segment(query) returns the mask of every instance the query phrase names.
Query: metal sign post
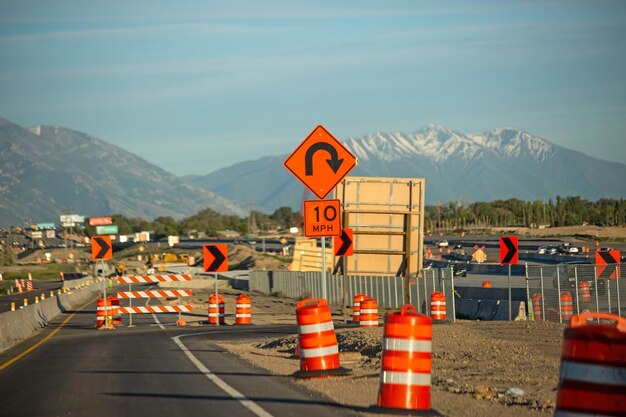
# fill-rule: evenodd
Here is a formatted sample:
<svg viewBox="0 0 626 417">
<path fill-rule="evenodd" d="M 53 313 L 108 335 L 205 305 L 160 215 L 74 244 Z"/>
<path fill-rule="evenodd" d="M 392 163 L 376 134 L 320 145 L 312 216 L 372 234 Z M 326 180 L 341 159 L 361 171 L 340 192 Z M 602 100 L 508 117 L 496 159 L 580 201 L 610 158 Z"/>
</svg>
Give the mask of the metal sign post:
<svg viewBox="0 0 626 417">
<path fill-rule="evenodd" d="M 321 240 L 322 246 L 322 261 L 321 282 L 321 286 L 322 298 L 326 299 L 327 301 L 327 294 L 326 271 L 326 238 L 322 236 Z"/>
<path fill-rule="evenodd" d="M 219 308 L 218 291 L 217 272 L 214 273 L 215 286 L 216 314 L 216 325 L 219 326 L 220 324 Z"/>
</svg>

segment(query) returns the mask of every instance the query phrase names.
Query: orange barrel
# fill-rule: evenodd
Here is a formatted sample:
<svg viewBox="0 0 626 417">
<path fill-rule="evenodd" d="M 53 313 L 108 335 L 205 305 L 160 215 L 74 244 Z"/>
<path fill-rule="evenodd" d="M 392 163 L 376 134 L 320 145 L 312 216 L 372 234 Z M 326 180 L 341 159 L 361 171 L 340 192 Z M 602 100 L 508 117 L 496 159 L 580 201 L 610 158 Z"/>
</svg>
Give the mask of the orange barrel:
<svg viewBox="0 0 626 417">
<path fill-rule="evenodd" d="M 244 294 L 240 294 L 236 301 L 236 315 L 235 324 L 241 325 L 246 324 L 251 324 L 251 301 L 250 297 Z"/>
<path fill-rule="evenodd" d="M 626 319 L 612 314 L 602 313 L 577 314 L 571 318 L 570 327 L 564 330 L 564 337 L 560 368 L 560 380 L 557 391 L 555 417 L 578 416 L 584 417 L 599 416 L 626 416 Z M 607 319 L 615 324 L 604 324 L 589 323 L 588 319 Z"/>
<path fill-rule="evenodd" d="M 532 299 L 533 310 L 534 320 L 537 321 L 542 321 L 543 319 L 542 302 L 542 297 L 541 293 L 534 293 Z"/>
<path fill-rule="evenodd" d="M 33 283 L 32 279 L 29 278 L 27 281 L 27 291 L 33 291 Z"/>
<path fill-rule="evenodd" d="M 112 320 L 112 324 L 117 325 L 122 323 L 121 315 L 119 307 L 120 307 L 119 298 L 116 296 L 112 296 L 110 297 L 109 297 L 111 301 L 110 313 Z"/>
<path fill-rule="evenodd" d="M 590 282 L 583 281 L 578 284 L 580 294 L 583 302 L 587 303 L 591 302 L 590 286 Z"/>
<path fill-rule="evenodd" d="M 378 327 L 378 305 L 376 300 L 372 297 L 367 297 L 365 300 L 361 301 L 360 308 L 360 316 L 359 327 Z"/>
<path fill-rule="evenodd" d="M 330 309 L 325 299 L 317 298 L 297 302 L 296 308 L 298 336 L 298 341 L 300 348 L 300 371 L 296 372 L 293 376 L 306 378 L 346 374 L 349 370 L 340 367 L 338 346 Z"/>
<path fill-rule="evenodd" d="M 109 308 L 111 305 L 111 299 L 107 297 L 106 302 L 105 302 L 104 298 L 100 297 L 97 301 L 97 310 L 96 323 L 96 327 L 99 327 L 105 324 L 105 317 L 111 318 L 111 309 Z"/>
<path fill-rule="evenodd" d="M 225 307 L 223 295 L 219 294 L 216 296 L 213 292 L 209 297 L 208 318 L 209 324 L 218 324 L 218 319 L 220 324 L 225 324 Z"/>
<path fill-rule="evenodd" d="M 485 288 L 492 288 L 492 283 L 489 281 L 485 281 L 482 283 L 482 287 Z"/>
<path fill-rule="evenodd" d="M 360 319 L 360 303 L 368 297 L 364 294 L 362 293 L 358 293 L 354 296 L 353 301 L 353 323 L 359 323 Z"/>
<path fill-rule="evenodd" d="M 440 291 L 436 291 L 431 294 L 431 316 L 432 320 L 442 321 L 446 321 L 446 299 L 444 294 Z"/>
<path fill-rule="evenodd" d="M 560 295 L 561 315 L 563 322 L 569 321 L 573 315 L 573 306 L 571 293 L 568 291 L 562 291 Z"/>
<path fill-rule="evenodd" d="M 384 324 L 381 363 L 380 381 L 377 404 L 379 408 L 387 409 L 391 412 L 400 410 L 415 410 L 426 413 L 430 410 L 430 394 L 432 359 L 432 319 L 426 315 L 415 312 L 415 308 L 408 303 L 402 307 L 400 312 L 386 314 Z"/>
</svg>

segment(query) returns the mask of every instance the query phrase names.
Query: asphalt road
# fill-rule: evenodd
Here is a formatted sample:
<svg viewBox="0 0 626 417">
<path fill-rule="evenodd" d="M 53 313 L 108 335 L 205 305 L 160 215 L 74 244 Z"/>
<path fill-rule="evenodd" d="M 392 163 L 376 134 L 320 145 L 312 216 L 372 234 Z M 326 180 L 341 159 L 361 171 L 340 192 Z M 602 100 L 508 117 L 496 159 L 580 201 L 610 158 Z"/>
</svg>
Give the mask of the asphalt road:
<svg viewBox="0 0 626 417">
<path fill-rule="evenodd" d="M 295 326 L 254 326 L 243 328 L 234 326 L 183 328 L 172 326 L 177 315 L 135 315 L 133 328 L 121 326 L 115 331 L 94 330 L 95 302 L 72 315 L 65 314 L 33 338 L 0 354 L 0 392 L 2 396 L 0 416 L 172 416 L 277 416 L 356 416 L 355 410 L 341 406 L 297 386 L 290 377 L 275 376 L 249 365 L 219 348 L 215 343 L 221 340 L 252 341 L 256 339 L 295 333 Z M 42 340 L 42 344 L 26 355 L 7 365 L 27 349 Z M 69 321 L 61 327 L 61 323 L 69 317 Z"/>
<path fill-rule="evenodd" d="M 0 313 L 6 312 L 11 310 L 11 303 L 14 303 L 17 310 L 24 304 L 24 299 L 27 299 L 28 305 L 35 303 L 35 297 L 41 298 L 42 292 L 47 297 L 49 297 L 51 291 L 57 292 L 58 289 L 62 288 L 62 281 L 43 281 L 33 280 L 33 286 L 34 290 L 26 292 L 0 296 Z"/>
</svg>

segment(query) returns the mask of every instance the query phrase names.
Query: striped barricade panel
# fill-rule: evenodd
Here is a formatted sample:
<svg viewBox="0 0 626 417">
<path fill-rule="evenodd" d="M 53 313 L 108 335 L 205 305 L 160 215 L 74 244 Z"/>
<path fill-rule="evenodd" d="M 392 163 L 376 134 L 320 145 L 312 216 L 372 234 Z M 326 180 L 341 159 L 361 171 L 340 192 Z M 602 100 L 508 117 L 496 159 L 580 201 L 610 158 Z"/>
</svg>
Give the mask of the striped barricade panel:
<svg viewBox="0 0 626 417">
<path fill-rule="evenodd" d="M 169 313 L 188 312 L 192 311 L 192 305 L 178 305 L 172 306 L 159 305 L 155 306 L 145 306 L 119 307 L 120 314 L 136 314 L 159 313 Z"/>
<path fill-rule="evenodd" d="M 192 290 L 177 290 L 160 290 L 138 291 L 134 291 L 120 292 L 117 294 L 119 298 L 129 299 L 134 298 L 158 298 L 181 297 L 187 297 L 192 295 Z"/>
<path fill-rule="evenodd" d="M 122 284 L 125 283 L 149 283 L 168 282 L 185 281 L 189 281 L 193 279 L 190 275 L 182 274 L 168 274 L 166 275 L 156 275 L 134 276 L 118 276 L 117 279 L 118 283 Z"/>
</svg>

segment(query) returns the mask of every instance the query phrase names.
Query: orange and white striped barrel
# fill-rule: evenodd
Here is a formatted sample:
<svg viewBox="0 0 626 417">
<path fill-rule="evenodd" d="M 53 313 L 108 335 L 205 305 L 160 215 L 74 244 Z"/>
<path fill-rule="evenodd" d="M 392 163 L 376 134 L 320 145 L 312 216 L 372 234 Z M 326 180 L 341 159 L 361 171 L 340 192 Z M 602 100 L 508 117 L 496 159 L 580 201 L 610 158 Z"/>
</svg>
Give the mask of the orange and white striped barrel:
<svg viewBox="0 0 626 417">
<path fill-rule="evenodd" d="M 112 324 L 117 325 L 122 323 L 121 315 L 119 310 L 120 306 L 119 299 L 117 296 L 113 296 L 109 297 L 111 301 L 111 314 Z"/>
<path fill-rule="evenodd" d="M 446 299 L 444 294 L 440 291 L 436 291 L 431 294 L 431 316 L 432 320 L 443 321 L 447 320 L 446 309 Z"/>
<path fill-rule="evenodd" d="M 581 298 L 583 302 L 587 303 L 591 302 L 590 283 L 585 281 L 581 281 L 580 283 L 579 281 L 578 287 Z"/>
<path fill-rule="evenodd" d="M 368 297 L 364 300 L 360 302 L 360 314 L 359 327 L 378 327 L 378 305 L 376 300 L 372 297 Z"/>
<path fill-rule="evenodd" d="M 32 278 L 31 280 L 29 275 L 29 278 L 26 283 L 27 291 L 33 291 L 34 287 L 33 288 L 33 283 Z"/>
<path fill-rule="evenodd" d="M 306 378 L 344 374 L 347 370 L 340 367 L 339 353 L 338 346 L 330 309 L 325 299 L 317 298 L 303 300 L 297 303 L 296 308 L 298 339 L 300 350 L 300 371 L 296 372 L 294 376 Z"/>
<path fill-rule="evenodd" d="M 220 294 L 217 295 L 213 293 L 209 297 L 208 318 L 209 324 L 225 324 L 225 304 L 223 296 Z"/>
<path fill-rule="evenodd" d="M 541 293 L 534 293 L 532 299 L 533 313 L 534 317 L 534 321 L 542 321 L 543 319 L 542 302 L 542 297 Z"/>
<path fill-rule="evenodd" d="M 100 327 L 106 323 L 106 317 L 110 320 L 112 319 L 111 314 L 112 313 L 110 308 L 111 306 L 111 299 L 107 297 L 106 302 L 102 297 L 97 300 L 96 327 Z"/>
<path fill-rule="evenodd" d="M 414 410 L 422 412 L 430 411 L 431 396 L 430 392 L 432 361 L 432 319 L 426 315 L 415 312 L 415 308 L 408 303 L 402 307 L 400 312 L 386 314 L 384 323 L 380 381 L 377 404 L 379 408 L 388 409 Z"/>
<path fill-rule="evenodd" d="M 238 295 L 236 302 L 236 311 L 235 324 L 240 325 L 251 324 L 251 301 L 250 297 L 245 294 Z"/>
<path fill-rule="evenodd" d="M 364 294 L 362 293 L 358 293 L 354 296 L 353 301 L 353 323 L 359 323 L 360 319 L 361 301 L 362 301 L 368 297 Z"/>
<path fill-rule="evenodd" d="M 560 298 L 561 313 L 561 317 L 563 322 L 568 322 L 573 315 L 573 305 L 571 293 L 568 291 L 561 291 Z"/>
<path fill-rule="evenodd" d="M 606 313 L 591 313 L 572 316 L 570 327 L 564 330 L 564 336 L 560 368 L 560 380 L 557 390 L 555 417 L 571 417 L 626 416 L 626 318 Z M 599 319 L 610 320 L 610 324 L 589 323 L 588 319 Z"/>
</svg>

